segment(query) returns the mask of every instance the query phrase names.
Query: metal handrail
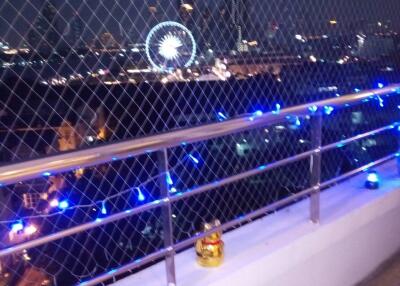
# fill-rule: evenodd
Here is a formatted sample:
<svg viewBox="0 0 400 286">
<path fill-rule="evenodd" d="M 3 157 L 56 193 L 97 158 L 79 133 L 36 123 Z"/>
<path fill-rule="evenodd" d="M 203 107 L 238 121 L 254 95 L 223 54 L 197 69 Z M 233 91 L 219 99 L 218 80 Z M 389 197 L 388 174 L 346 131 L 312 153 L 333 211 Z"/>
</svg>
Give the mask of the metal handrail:
<svg viewBox="0 0 400 286">
<path fill-rule="evenodd" d="M 347 105 L 356 103 L 375 96 L 382 96 L 394 93 L 400 91 L 400 84 L 395 84 L 384 88 L 366 91 L 311 103 L 291 107 L 283 109 L 278 113 L 270 112 L 254 117 L 252 115 L 244 117 L 187 129 L 180 130 L 138 139 L 134 139 L 119 143 L 114 143 L 85 150 L 74 151 L 67 153 L 19 163 L 7 165 L 0 168 L 0 185 L 7 185 L 40 177 L 45 173 L 56 174 L 71 171 L 76 169 L 90 167 L 116 160 L 120 160 L 163 149 L 167 149 L 184 144 L 194 143 L 244 131 L 255 129 L 264 126 L 282 122 L 287 116 L 294 115 L 298 116 L 310 114 L 309 108 L 313 106 L 320 108 L 327 106 L 331 106 L 335 108 L 341 108 Z"/>
<path fill-rule="evenodd" d="M 311 158 L 320 164 L 320 157 L 322 152 L 341 147 L 360 139 L 393 129 L 400 124 L 396 123 L 337 142 L 321 146 L 321 128 L 322 112 L 310 112 L 310 107 L 316 107 L 319 111 L 326 106 L 341 108 L 352 104 L 361 102 L 371 97 L 389 95 L 400 91 L 400 83 L 382 89 L 372 90 L 284 109 L 279 112 L 271 112 L 260 115 L 249 115 L 245 117 L 183 130 L 175 131 L 159 135 L 88 149 L 0 167 L 0 183 L 6 185 L 42 176 L 46 172 L 54 174 L 132 157 L 151 152 L 160 151 L 164 157 L 161 170 L 168 171 L 168 166 L 166 150 L 184 143 L 193 143 L 220 137 L 226 135 L 267 126 L 285 121 L 287 116 L 298 116 L 311 115 L 313 120 L 312 127 L 320 130 L 314 134 L 312 149 L 308 151 L 222 179 L 178 194 L 169 194 L 168 190 L 161 199 L 90 222 L 4 249 L 0 251 L 0 257 L 5 256 L 38 246 L 87 230 L 91 229 L 156 208 L 162 208 L 168 210 L 174 202 L 209 191 L 216 188 L 307 158 Z M 164 248 L 139 260 L 134 261 L 119 268 L 98 276 L 80 285 L 95 285 L 112 277 L 143 265 L 158 258 L 166 257 L 167 267 L 170 271 L 168 281 L 174 282 L 173 256 L 175 252 L 189 246 L 196 240 L 216 230 L 225 230 L 260 216 L 267 212 L 288 204 L 307 195 L 311 195 L 311 218 L 315 223 L 319 218 L 319 190 L 356 174 L 365 169 L 384 162 L 393 158 L 395 154 L 388 156 L 333 179 L 325 182 L 320 183 L 320 166 L 316 166 L 311 188 L 303 191 L 224 224 L 219 227 L 208 232 L 201 233 L 186 240 L 173 244 L 172 233 L 167 232 L 166 236 L 171 236 Z M 167 216 L 166 229 L 171 218 Z"/>
</svg>

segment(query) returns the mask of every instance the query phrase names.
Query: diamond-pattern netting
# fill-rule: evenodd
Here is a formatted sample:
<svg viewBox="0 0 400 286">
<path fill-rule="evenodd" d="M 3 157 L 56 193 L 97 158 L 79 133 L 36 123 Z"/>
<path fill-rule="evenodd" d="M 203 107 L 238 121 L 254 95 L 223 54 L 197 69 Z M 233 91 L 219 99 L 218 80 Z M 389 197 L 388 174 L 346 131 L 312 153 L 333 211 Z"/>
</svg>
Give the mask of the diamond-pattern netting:
<svg viewBox="0 0 400 286">
<path fill-rule="evenodd" d="M 384 86 L 399 82 L 400 2 L 392 0 L 250 0 L 116 0 L 5 0 L 0 2 L 0 165 L 61 153 L 247 116 L 257 111 L 269 111 Z M 170 194 L 175 196 L 234 175 L 296 155 L 313 148 L 310 117 L 289 116 L 283 123 L 191 144 L 184 144 L 167 150 L 169 172 L 162 171 L 163 162 L 156 152 L 62 174 L 47 174 L 34 180 L 1 187 L 0 214 L 1 249 L 151 203 L 165 197 L 163 180 L 167 177 Z M 163 206 L 16 254 L 0 259 L 1 283 L 16 285 L 30 279 L 35 286 L 46 280 L 55 285 L 70 285 L 89 279 L 164 248 Z M 303 160 L 172 203 L 173 239 L 177 243 L 194 235 L 202 222 L 215 218 L 224 223 L 310 187 L 310 161 Z M 328 112 L 323 118 L 322 135 L 323 146 L 399 121 L 398 96 L 372 98 L 362 104 Z M 322 154 L 322 180 L 327 180 L 395 152 L 398 148 L 397 127 Z"/>
</svg>

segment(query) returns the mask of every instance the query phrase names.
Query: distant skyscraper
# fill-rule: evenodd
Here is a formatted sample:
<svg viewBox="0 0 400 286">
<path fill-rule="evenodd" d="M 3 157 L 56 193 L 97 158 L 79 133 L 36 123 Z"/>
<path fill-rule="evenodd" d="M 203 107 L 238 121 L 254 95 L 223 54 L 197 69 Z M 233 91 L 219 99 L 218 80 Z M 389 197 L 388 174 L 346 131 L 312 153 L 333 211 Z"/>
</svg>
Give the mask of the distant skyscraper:
<svg viewBox="0 0 400 286">
<path fill-rule="evenodd" d="M 30 30 L 28 36 L 28 43 L 31 48 L 37 51 L 44 52 L 48 52 L 55 49 L 60 39 L 60 34 L 57 28 L 57 21 L 56 16 L 57 12 L 55 7 L 50 0 L 47 0 L 39 14 L 36 18 L 33 25 Z"/>
</svg>

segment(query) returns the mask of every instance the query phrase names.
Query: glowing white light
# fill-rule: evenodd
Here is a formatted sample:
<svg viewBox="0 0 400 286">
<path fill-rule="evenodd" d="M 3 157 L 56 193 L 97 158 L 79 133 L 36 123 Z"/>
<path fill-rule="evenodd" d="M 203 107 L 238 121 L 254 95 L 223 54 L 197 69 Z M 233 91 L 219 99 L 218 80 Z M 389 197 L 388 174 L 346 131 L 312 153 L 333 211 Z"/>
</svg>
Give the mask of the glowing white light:
<svg viewBox="0 0 400 286">
<path fill-rule="evenodd" d="M 27 235 L 31 235 L 37 232 L 37 227 L 34 225 L 30 225 L 28 226 L 24 229 L 24 233 Z"/>
<path fill-rule="evenodd" d="M 167 34 L 160 40 L 159 49 L 159 54 L 168 60 L 175 60 L 178 58 L 179 54 L 178 48 L 182 47 L 183 45 L 180 39 L 177 37 L 171 34 Z"/>
<path fill-rule="evenodd" d="M 186 27 L 179 23 L 170 21 L 166 21 L 155 26 L 149 33 L 146 39 L 145 49 L 146 55 L 153 68 L 158 71 L 170 71 L 179 68 L 187 67 L 191 66 L 195 59 L 196 55 L 196 49 L 197 49 L 195 40 L 191 32 Z M 160 55 L 162 59 L 154 57 L 154 52 Z M 179 50 L 181 47 L 185 49 L 185 53 L 181 53 Z M 168 61 L 174 60 L 174 63 L 166 63 L 165 60 Z M 154 51 L 154 46 L 157 49 Z"/>
<path fill-rule="evenodd" d="M 60 202 L 56 199 L 54 199 L 50 201 L 49 205 L 54 208 L 54 207 L 58 207 L 59 203 Z"/>
</svg>

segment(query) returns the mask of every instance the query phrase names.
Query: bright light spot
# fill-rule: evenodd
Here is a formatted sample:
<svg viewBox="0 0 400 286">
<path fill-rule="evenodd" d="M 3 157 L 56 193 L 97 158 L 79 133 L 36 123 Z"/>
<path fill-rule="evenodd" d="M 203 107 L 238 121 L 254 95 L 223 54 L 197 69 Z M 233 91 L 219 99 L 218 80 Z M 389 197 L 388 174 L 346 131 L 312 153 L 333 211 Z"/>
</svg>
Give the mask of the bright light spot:
<svg viewBox="0 0 400 286">
<path fill-rule="evenodd" d="M 171 193 L 176 193 L 177 191 L 178 190 L 174 187 L 170 188 L 170 190 Z"/>
<path fill-rule="evenodd" d="M 379 100 L 379 105 L 380 107 L 384 107 L 384 103 L 383 99 L 379 96 L 377 96 L 378 102 Z"/>
<path fill-rule="evenodd" d="M 54 199 L 50 201 L 49 205 L 54 208 L 59 206 L 59 201 L 56 199 Z"/>
<path fill-rule="evenodd" d="M 275 106 L 275 110 L 272 112 L 275 114 L 279 114 L 279 113 L 281 109 L 281 106 L 278 102 Z"/>
<path fill-rule="evenodd" d="M 87 141 L 90 142 L 94 142 L 95 138 L 92 136 L 87 136 Z"/>
<path fill-rule="evenodd" d="M 362 89 L 356 88 L 355 87 L 354 92 L 359 93 L 361 90 Z"/>
<path fill-rule="evenodd" d="M 382 83 L 378 83 L 378 88 L 383 88 L 384 86 L 384 84 Z"/>
<path fill-rule="evenodd" d="M 303 35 L 297 34 L 295 35 L 295 39 L 300 40 L 304 39 L 302 37 L 302 36 Z"/>
<path fill-rule="evenodd" d="M 138 200 L 142 202 L 143 201 L 145 200 L 145 197 L 140 188 L 137 188 L 138 194 Z"/>
<path fill-rule="evenodd" d="M 318 109 L 319 108 L 315 105 L 311 106 L 308 108 L 310 112 L 315 113 Z"/>
<path fill-rule="evenodd" d="M 169 172 L 167 172 L 166 176 L 166 180 L 168 185 L 173 185 L 173 181 Z"/>
<path fill-rule="evenodd" d="M 227 118 L 222 112 L 218 112 L 218 116 L 220 120 L 220 121 L 228 119 Z"/>
<path fill-rule="evenodd" d="M 22 230 L 23 229 L 23 225 L 22 222 L 17 222 L 11 225 L 11 231 L 16 233 L 17 232 Z"/>
<path fill-rule="evenodd" d="M 107 214 L 107 210 L 106 207 L 105 202 L 102 202 L 102 205 L 101 212 L 104 216 L 105 215 Z"/>
<path fill-rule="evenodd" d="M 330 115 L 334 110 L 334 108 L 330 106 L 325 106 L 324 108 L 324 112 L 326 115 Z"/>
<path fill-rule="evenodd" d="M 31 235 L 37 232 L 38 229 L 37 228 L 35 225 L 31 225 L 27 226 L 24 230 L 24 233 L 27 235 Z"/>
<path fill-rule="evenodd" d="M 309 58 L 311 62 L 316 63 L 317 62 L 317 58 L 313 55 L 309 55 L 311 56 Z"/>
<path fill-rule="evenodd" d="M 49 172 L 44 172 L 42 175 L 46 177 L 52 176 L 51 175 L 51 173 Z"/>
<path fill-rule="evenodd" d="M 64 210 L 68 208 L 69 206 L 69 202 L 66 200 L 60 202 L 59 203 L 58 207 L 62 210 Z"/>
<path fill-rule="evenodd" d="M 189 157 L 195 164 L 199 164 L 199 160 L 191 154 L 190 153 Z"/>
<path fill-rule="evenodd" d="M 183 45 L 180 39 L 172 34 L 169 34 L 164 36 L 160 42 L 159 47 L 159 54 L 168 60 L 173 60 L 177 59 L 179 55 L 178 48 L 182 47 Z"/>
<path fill-rule="evenodd" d="M 298 126 L 302 125 L 301 124 L 301 122 L 299 118 L 300 117 L 296 117 L 295 125 Z"/>
<path fill-rule="evenodd" d="M 377 174 L 378 173 L 372 172 L 368 174 L 367 179 L 368 182 L 375 183 L 379 182 L 379 178 Z"/>
</svg>

